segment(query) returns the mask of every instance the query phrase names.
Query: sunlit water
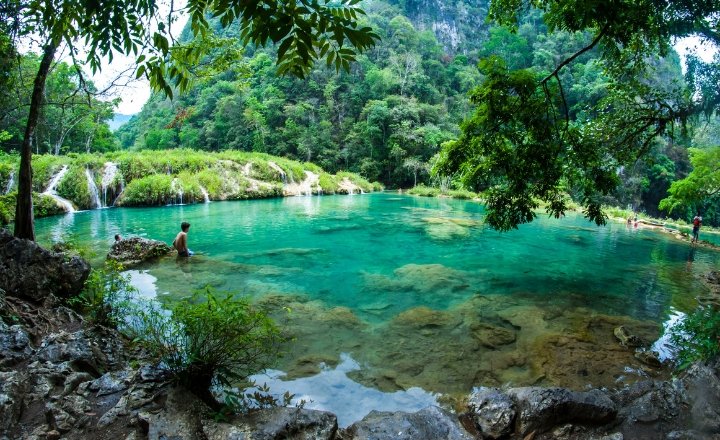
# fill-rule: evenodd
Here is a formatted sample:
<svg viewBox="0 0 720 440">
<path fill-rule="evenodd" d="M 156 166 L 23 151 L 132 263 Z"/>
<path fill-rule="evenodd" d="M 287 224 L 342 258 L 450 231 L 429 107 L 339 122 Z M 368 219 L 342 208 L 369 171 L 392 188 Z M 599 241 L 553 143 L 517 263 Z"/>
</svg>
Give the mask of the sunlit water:
<svg viewBox="0 0 720 440">
<path fill-rule="evenodd" d="M 621 324 L 651 343 L 660 337 L 663 323 L 695 306 L 694 297 L 707 291 L 697 277 L 719 263 L 716 251 L 691 247 L 665 234 L 613 224 L 600 228 L 573 214 L 559 220 L 543 218 L 503 235 L 483 226 L 484 208 L 477 203 L 386 194 L 344 196 L 305 197 L 140 209 L 104 209 L 39 220 L 36 225 L 40 242 L 70 239 L 93 248 L 101 261 L 117 232 L 125 237 L 136 235 L 172 242 L 181 221 L 190 221 L 189 246 L 198 254 L 186 261 L 167 258 L 130 273 L 142 294 L 170 301 L 207 286 L 253 297 L 258 304 L 269 307 L 278 320 L 295 338 L 274 370 L 257 379 L 279 392 L 290 391 L 313 407 L 336 411 L 343 426 L 360 418 L 371 409 L 406 408 L 465 394 L 475 385 L 506 385 L 617 386 L 649 375 L 663 376 L 636 361 L 631 351 L 618 345 L 611 330 Z"/>
</svg>

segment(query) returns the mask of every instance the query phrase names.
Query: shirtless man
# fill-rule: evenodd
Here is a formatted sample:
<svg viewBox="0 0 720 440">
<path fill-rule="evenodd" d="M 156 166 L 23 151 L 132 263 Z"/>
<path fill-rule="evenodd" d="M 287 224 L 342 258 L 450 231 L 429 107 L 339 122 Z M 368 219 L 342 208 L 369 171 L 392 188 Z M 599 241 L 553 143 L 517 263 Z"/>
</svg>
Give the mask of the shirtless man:
<svg viewBox="0 0 720 440">
<path fill-rule="evenodd" d="M 182 222 L 181 227 L 181 231 L 177 235 L 173 242 L 173 246 L 178 252 L 178 256 L 183 257 L 188 257 L 192 255 L 192 252 L 188 249 L 187 244 L 187 233 L 190 227 L 190 224 L 186 222 Z"/>
</svg>

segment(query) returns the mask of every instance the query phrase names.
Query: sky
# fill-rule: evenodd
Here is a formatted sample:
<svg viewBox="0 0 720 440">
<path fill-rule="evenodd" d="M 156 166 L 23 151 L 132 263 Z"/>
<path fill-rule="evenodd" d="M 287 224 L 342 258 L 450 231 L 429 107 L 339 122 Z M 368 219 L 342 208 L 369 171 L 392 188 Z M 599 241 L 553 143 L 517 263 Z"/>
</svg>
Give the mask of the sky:
<svg viewBox="0 0 720 440">
<path fill-rule="evenodd" d="M 122 101 L 116 110 L 116 113 L 131 115 L 139 112 L 150 96 L 151 92 L 149 84 L 147 80 L 143 79 L 131 82 L 128 86 L 118 87 L 114 92 L 113 97 L 120 97 Z M 683 60 L 689 51 L 694 50 L 705 61 L 710 61 L 717 50 L 717 48 L 702 44 L 698 38 L 694 37 L 690 37 L 677 40 L 673 46 Z M 116 77 L 118 73 L 129 67 L 133 64 L 135 57 L 130 57 L 118 56 L 113 61 L 111 65 L 105 65 L 100 73 L 92 77 L 94 82 L 102 89 L 111 79 Z M 182 16 L 173 25 L 173 34 L 178 36 L 187 21 L 187 16 Z"/>
</svg>

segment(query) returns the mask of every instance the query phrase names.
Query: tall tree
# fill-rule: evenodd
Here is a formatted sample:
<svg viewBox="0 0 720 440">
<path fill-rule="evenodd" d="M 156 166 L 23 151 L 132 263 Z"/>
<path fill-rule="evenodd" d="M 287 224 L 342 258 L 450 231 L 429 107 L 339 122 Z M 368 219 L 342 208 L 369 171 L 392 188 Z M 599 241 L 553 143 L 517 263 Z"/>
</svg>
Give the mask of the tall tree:
<svg viewBox="0 0 720 440">
<path fill-rule="evenodd" d="M 720 64 L 705 65 L 695 63 L 688 81 L 690 91 L 681 84 L 663 84 L 649 80 L 654 61 L 668 53 L 673 38 L 695 35 L 712 44 L 720 44 L 720 4 L 716 1 L 668 0 L 601 1 L 593 0 L 499 0 L 491 2 L 490 17 L 499 23 L 516 28 L 520 18 L 531 6 L 542 11 L 544 21 L 552 32 L 584 32 L 586 43 L 548 70 L 509 70 L 503 61 L 493 57 L 483 64 L 487 77 L 471 96 L 477 112 L 464 124 L 460 139 L 447 145 L 436 168 L 441 174 L 456 174 L 468 186 L 488 190 L 488 224 L 503 231 L 533 220 L 540 200 L 546 202 L 549 214 L 560 216 L 567 208 L 565 193 L 572 189 L 579 194 L 587 216 L 599 224 L 606 220 L 601 208 L 602 196 L 613 190 L 619 182 L 617 169 L 647 154 L 656 136 L 673 135 L 673 126 L 684 124 L 693 114 L 717 110 L 717 86 L 705 87 L 720 69 Z M 603 69 L 608 78 L 608 95 L 576 117 L 571 113 L 563 71 L 585 55 L 596 50 L 600 51 Z"/>
<path fill-rule="evenodd" d="M 88 48 L 87 61 L 95 72 L 105 57 L 111 61 L 114 53 L 133 54 L 137 56 L 137 77 L 146 76 L 154 88 L 172 96 L 173 84 L 182 90 L 188 88 L 194 66 L 212 50 L 220 50 L 222 45 L 213 36 L 206 16 L 216 16 L 223 27 L 240 22 L 240 42 L 261 45 L 271 42 L 278 43 L 278 72 L 305 76 L 316 60 L 325 59 L 339 69 L 349 70 L 350 62 L 355 61 L 355 50 L 365 50 L 373 46 L 378 37 L 371 29 L 358 27 L 357 20 L 362 11 L 356 5 L 359 0 L 347 0 L 322 4 L 315 0 L 292 2 L 269 0 L 261 3 L 238 0 L 189 0 L 185 9 L 189 15 L 194 39 L 185 44 L 178 44 L 170 32 L 172 21 L 176 19 L 178 11 L 171 10 L 167 15 L 161 13 L 158 0 L 114 0 L 108 1 L 84 0 L 30 1 L 10 0 L 0 8 L 0 20 L 16 40 L 36 36 L 41 39 L 42 55 L 35 79 L 22 146 L 18 195 L 16 208 L 15 233 L 17 237 L 35 240 L 32 207 L 31 142 L 35 134 L 48 72 L 61 44 L 66 44 L 74 56 L 81 41 Z M 81 62 L 72 57 L 79 73 Z"/>
</svg>

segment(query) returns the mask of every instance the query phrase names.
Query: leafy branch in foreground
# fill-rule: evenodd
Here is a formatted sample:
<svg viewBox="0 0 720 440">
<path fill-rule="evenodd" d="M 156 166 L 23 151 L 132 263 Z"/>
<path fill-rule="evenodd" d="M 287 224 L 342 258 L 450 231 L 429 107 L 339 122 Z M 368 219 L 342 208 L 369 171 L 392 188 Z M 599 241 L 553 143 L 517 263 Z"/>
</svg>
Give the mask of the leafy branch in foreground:
<svg viewBox="0 0 720 440">
<path fill-rule="evenodd" d="M 707 361 L 720 354 L 720 313 L 715 306 L 706 305 L 700 307 L 694 312 L 688 315 L 677 325 L 671 329 L 671 341 L 677 349 L 676 360 L 677 368 L 681 370 L 686 368 L 696 361 Z"/>
<path fill-rule="evenodd" d="M 509 230 L 534 219 L 540 202 L 546 203 L 549 214 L 560 217 L 567 207 L 565 193 L 571 193 L 584 206 L 586 216 L 598 224 L 606 222 L 600 201 L 621 182 L 617 171 L 647 155 L 656 139 L 662 136 L 673 137 L 675 125 L 684 126 L 688 118 L 717 110 L 716 75 L 720 64 L 691 63 L 687 84 L 679 84 L 649 80 L 657 60 L 669 53 L 671 38 L 695 34 L 714 45 L 720 43 L 720 35 L 716 32 L 720 9 L 717 2 L 646 0 L 627 2 L 597 2 L 593 0 L 541 0 L 529 2 L 521 0 L 502 0 L 491 2 L 490 19 L 517 29 L 520 19 L 531 7 L 541 11 L 550 31 L 583 32 L 590 42 L 545 72 L 522 70 L 510 71 L 501 60 L 492 57 L 479 64 L 487 78 L 471 93 L 471 102 L 477 106 L 474 115 L 463 124 L 461 138 L 445 145 L 435 173 L 458 176 L 467 188 L 484 191 L 488 204 L 488 224 L 499 230 Z M 600 50 L 600 64 L 607 79 L 607 95 L 597 103 L 589 102 L 573 115 L 565 95 L 574 85 L 561 83 L 561 72 L 590 50 Z"/>
</svg>

